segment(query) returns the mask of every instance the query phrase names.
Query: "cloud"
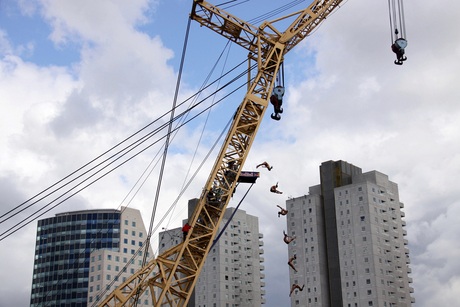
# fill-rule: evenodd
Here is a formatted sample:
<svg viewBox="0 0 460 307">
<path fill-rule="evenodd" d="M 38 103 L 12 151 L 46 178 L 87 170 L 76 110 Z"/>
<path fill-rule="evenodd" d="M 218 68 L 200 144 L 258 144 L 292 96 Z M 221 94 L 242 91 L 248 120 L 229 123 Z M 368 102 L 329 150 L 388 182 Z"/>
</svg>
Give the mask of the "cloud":
<svg viewBox="0 0 460 307">
<path fill-rule="evenodd" d="M 365 171 L 376 170 L 386 174 L 399 185 L 400 199 L 404 201 L 417 306 L 455 305 L 459 286 L 456 241 L 459 195 L 456 177 L 460 168 L 460 109 L 457 85 L 459 81 L 459 33 L 444 31 L 456 23 L 459 3 L 450 1 L 448 9 L 428 3 L 406 4 L 406 20 L 408 36 L 407 60 L 402 67 L 393 65 L 395 55 L 391 52 L 386 2 L 355 0 L 346 3 L 312 35 L 286 56 L 286 94 L 281 122 L 274 122 L 266 115 L 245 166 L 248 171 L 265 160 L 275 167 L 271 172 L 264 172 L 244 202 L 242 209 L 259 217 L 260 231 L 264 233 L 267 300 L 268 307 L 288 305 L 288 297 L 280 296 L 279 288 L 287 287 L 287 253 L 279 235 L 286 226 L 276 215 L 276 204 L 282 205 L 288 196 L 298 197 L 307 193 L 308 187 L 319 183 L 319 166 L 322 161 L 343 159 L 360 167 Z M 27 52 L 35 52 L 32 46 L 23 52 L 12 41 L 5 30 L 0 29 L 0 170 L 3 208 L 10 208 L 62 178 L 168 110 L 174 90 L 176 74 L 170 63 L 178 54 L 164 45 L 162 37 L 139 31 L 140 27 L 151 22 L 159 3 L 147 1 L 21 1 L 24 15 L 44 19 L 49 25 L 49 37 L 57 49 L 64 50 L 70 45 L 78 45 L 80 60 L 65 66 L 40 66 L 26 60 Z M 117 207 L 161 147 L 156 145 L 145 153 L 48 214 L 74 209 Z M 158 216 L 162 215 L 178 195 L 201 132 L 201 124 L 181 130 L 172 146 L 163 183 Z M 18 305 L 28 305 L 35 229 L 33 224 L 8 241 L 12 249 L 22 253 L 2 253 L 2 272 L 12 272 L 8 266 L 19 256 L 22 264 L 15 266 L 15 276 L 22 276 L 14 286 L 20 292 Z M 183 217 L 187 199 L 199 196 L 213 163 L 214 155 L 205 165 L 179 203 L 169 225 L 177 226 Z M 145 219 L 150 217 L 158 175 L 156 168 L 131 205 L 141 210 Z M 212 124 L 204 133 L 204 146 L 198 149 L 194 165 L 198 164 L 223 125 Z M 225 107 L 219 107 L 210 117 L 221 121 L 232 116 Z M 278 197 L 267 191 L 277 181 L 284 194 Z M 241 198 L 245 190 L 240 186 L 230 207 Z M 197 52 L 190 61 L 207 61 Z M 211 49 L 211 43 L 199 41 L 201 48 Z M 427 22 L 434 16 L 444 16 L 434 24 Z M 189 84 L 184 86 L 190 93 L 199 85 Z M 171 18 L 178 18 L 170 8 Z M 0 297 L 10 297 L 4 291 Z"/>
</svg>

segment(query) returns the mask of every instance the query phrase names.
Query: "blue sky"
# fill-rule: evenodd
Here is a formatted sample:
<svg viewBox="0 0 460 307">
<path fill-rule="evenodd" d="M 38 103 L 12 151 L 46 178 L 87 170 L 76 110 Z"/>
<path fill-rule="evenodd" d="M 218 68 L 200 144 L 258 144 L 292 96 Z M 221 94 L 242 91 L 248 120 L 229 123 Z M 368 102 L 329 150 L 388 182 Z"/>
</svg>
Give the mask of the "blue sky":
<svg viewBox="0 0 460 307">
<path fill-rule="evenodd" d="M 278 265 L 287 261 L 287 250 L 279 248 L 285 221 L 277 218 L 276 204 L 283 204 L 288 196 L 305 195 L 308 187 L 319 183 L 319 165 L 326 160 L 344 160 L 367 171 L 376 170 L 386 174 L 399 185 L 400 198 L 405 204 L 408 237 L 417 306 L 454 305 L 460 301 L 460 267 L 457 260 L 460 253 L 458 244 L 460 197 L 456 182 L 460 168 L 460 109 L 458 93 L 460 44 L 458 15 L 460 4 L 452 0 L 438 7 L 429 2 L 405 2 L 409 60 L 402 66 L 393 65 L 395 55 L 391 52 L 387 1 L 349 0 L 316 31 L 287 55 L 285 64 L 286 92 L 282 121 L 276 122 L 265 116 L 245 166 L 248 171 L 266 159 L 275 169 L 263 174 L 241 208 L 258 217 L 265 244 L 267 306 L 288 306 L 288 269 Z M 0 187 L 2 213 L 41 191 L 167 111 L 171 107 L 191 0 L 151 1 L 86 1 L 22 0 L 0 2 Z M 1 272 L 16 279 L 1 281 L 0 300 L 8 306 L 14 304 L 26 306 L 29 302 L 33 263 L 35 223 L 0 243 L 8 245 L 8 249 L 0 248 Z M 157 145 L 115 172 L 46 215 L 77 209 L 117 207 L 161 147 Z M 197 91 L 226 44 L 226 40 L 192 22 L 179 102 Z M 205 115 L 179 131 L 167 162 L 167 170 L 161 196 L 160 217 L 178 194 L 204 126 Z M 242 99 L 245 92 L 241 91 L 213 109 L 192 167 L 196 168 Z M 181 200 L 169 224 L 160 227 L 176 228 L 185 216 L 186 200 L 199 195 L 214 160 L 212 156 Z M 278 1 L 251 0 L 229 11 L 246 21 L 283 4 Z M 141 210 L 145 220 L 150 217 L 156 184 L 157 169 L 130 205 Z M 232 44 L 225 68 L 230 68 L 245 59 L 247 52 Z M 266 188 L 279 181 L 284 198 L 268 193 Z M 242 189 L 236 192 L 234 207 L 242 194 Z M 212 78 L 216 78 L 223 69 L 221 63 Z"/>
<path fill-rule="evenodd" d="M 70 43 L 64 46 L 56 46 L 48 37 L 51 30 L 51 26 L 46 20 L 42 19 L 37 11 L 33 13 L 25 15 L 18 5 L 16 1 L 3 1 L 0 5 L 0 23 L 2 30 L 6 31 L 9 41 L 13 48 L 23 50 L 24 58 L 31 62 L 41 66 L 56 65 L 61 66 L 67 66 L 74 62 L 78 62 L 80 55 L 79 51 L 81 47 L 76 43 Z"/>
</svg>

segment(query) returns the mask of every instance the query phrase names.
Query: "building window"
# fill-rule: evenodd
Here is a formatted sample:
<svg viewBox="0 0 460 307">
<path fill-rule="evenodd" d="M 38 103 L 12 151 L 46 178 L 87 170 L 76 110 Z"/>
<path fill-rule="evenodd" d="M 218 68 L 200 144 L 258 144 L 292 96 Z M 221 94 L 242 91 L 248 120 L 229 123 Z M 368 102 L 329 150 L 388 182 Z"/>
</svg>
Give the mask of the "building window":
<svg viewBox="0 0 460 307">
<path fill-rule="evenodd" d="M 132 223 L 132 227 L 136 227 L 136 222 L 133 221 Z"/>
<path fill-rule="evenodd" d="M 111 279 L 111 275 L 108 274 L 106 277 L 107 280 L 110 280 Z"/>
<path fill-rule="evenodd" d="M 360 217 L 361 221 L 364 221 L 366 219 L 364 218 L 366 217 L 362 216 Z"/>
<path fill-rule="evenodd" d="M 109 263 L 107 266 L 107 270 L 111 270 L 111 265 Z"/>
<path fill-rule="evenodd" d="M 135 236 L 136 235 L 136 231 L 132 231 L 132 236 Z"/>
<path fill-rule="evenodd" d="M 127 248 L 124 248 L 123 251 L 125 253 L 127 253 Z"/>
<path fill-rule="evenodd" d="M 128 239 L 125 238 L 124 241 L 125 244 L 128 244 Z"/>
<path fill-rule="evenodd" d="M 124 223 L 126 225 L 128 225 L 128 220 L 125 220 Z"/>
<path fill-rule="evenodd" d="M 373 306 L 373 301 L 369 301 L 368 304 L 369 306 Z"/>
</svg>

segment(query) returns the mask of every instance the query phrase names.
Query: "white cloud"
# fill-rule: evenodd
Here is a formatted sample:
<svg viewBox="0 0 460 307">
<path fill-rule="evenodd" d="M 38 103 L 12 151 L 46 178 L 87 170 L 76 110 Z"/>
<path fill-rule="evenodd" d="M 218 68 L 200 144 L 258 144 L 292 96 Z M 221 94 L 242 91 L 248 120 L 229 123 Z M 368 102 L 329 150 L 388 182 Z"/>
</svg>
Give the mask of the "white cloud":
<svg viewBox="0 0 460 307">
<path fill-rule="evenodd" d="M 261 230 L 264 234 L 267 283 L 267 306 L 285 305 L 289 298 L 280 296 L 276 289 L 286 287 L 288 269 L 284 267 L 287 255 L 281 236 L 285 221 L 276 217 L 276 204 L 283 205 L 286 197 L 305 195 L 309 186 L 318 184 L 320 162 L 342 159 L 361 167 L 364 171 L 379 170 L 399 185 L 401 201 L 405 203 L 405 208 L 417 306 L 452 305 L 458 301 L 459 283 L 455 235 L 458 231 L 458 191 L 456 177 L 460 168 L 460 107 L 458 103 L 459 59 L 458 32 L 445 30 L 456 24 L 459 4 L 450 0 L 449 10 L 429 3 L 406 4 L 408 35 L 407 60 L 402 67 L 393 65 L 395 57 L 390 48 L 386 2 L 352 0 L 341 8 L 291 54 L 286 57 L 286 97 L 281 122 L 272 121 L 267 113 L 244 169 L 252 169 L 264 160 L 275 166 L 271 172 L 264 172 L 241 209 L 259 217 Z M 60 179 L 169 109 L 175 82 L 175 73 L 168 62 L 175 56 L 164 44 L 161 37 L 152 37 L 135 29 L 147 23 L 146 10 L 154 11 L 156 3 L 145 1 L 22 1 L 23 13 L 32 16 L 38 11 L 51 26 L 50 39 L 62 50 L 69 44 L 81 45 L 80 61 L 68 67 L 43 67 L 26 60 L 0 28 L 0 148 L 0 178 L 12 197 L 2 200 L 2 207 L 10 208 Z M 160 147 L 155 147 L 60 207 L 54 213 L 77 208 L 116 207 Z M 164 179 L 159 218 L 178 193 L 201 131 L 189 128 L 180 132 L 167 161 L 168 170 Z M 176 226 L 184 216 L 185 200 L 199 195 L 213 161 L 212 157 L 180 202 L 171 224 Z M 147 224 L 158 175 L 156 170 L 131 205 L 141 209 Z M 13 267 L 21 276 L 21 305 L 27 305 L 30 288 L 32 261 L 31 256 Z M 28 255 L 34 251 L 33 225 L 16 237 L 7 239 L 17 249 Z M 268 187 L 277 182 L 284 194 L 276 196 L 268 192 Z M 218 133 L 213 125 L 205 134 L 205 145 Z M 1 269 L 6 272 L 14 254 L 8 256 Z M 210 117 L 226 117 L 222 107 Z M 207 151 L 200 147 L 195 165 Z M 434 16 L 444 16 L 434 24 L 427 22 Z M 244 192 L 242 186 L 235 195 L 235 203 Z M 207 60 L 196 56 L 192 61 Z"/>
</svg>

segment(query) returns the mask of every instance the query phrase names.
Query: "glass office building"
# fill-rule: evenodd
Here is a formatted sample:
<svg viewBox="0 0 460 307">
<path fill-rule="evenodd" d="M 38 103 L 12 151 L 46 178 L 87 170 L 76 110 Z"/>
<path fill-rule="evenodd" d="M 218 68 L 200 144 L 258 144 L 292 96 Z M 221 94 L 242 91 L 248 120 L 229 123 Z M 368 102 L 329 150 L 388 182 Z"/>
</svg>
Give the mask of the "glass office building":
<svg viewBox="0 0 460 307">
<path fill-rule="evenodd" d="M 120 248 L 120 222 L 121 210 L 86 210 L 58 214 L 54 217 L 38 220 L 31 298 L 31 307 L 46 306 L 75 307 L 82 307 L 87 306 L 88 289 L 91 251 L 104 250 L 119 252 Z"/>
</svg>

